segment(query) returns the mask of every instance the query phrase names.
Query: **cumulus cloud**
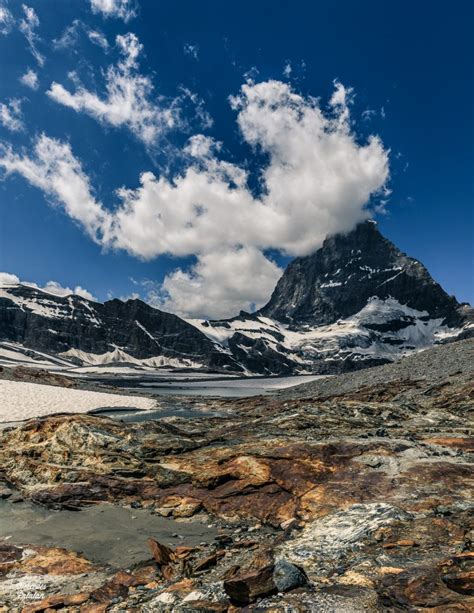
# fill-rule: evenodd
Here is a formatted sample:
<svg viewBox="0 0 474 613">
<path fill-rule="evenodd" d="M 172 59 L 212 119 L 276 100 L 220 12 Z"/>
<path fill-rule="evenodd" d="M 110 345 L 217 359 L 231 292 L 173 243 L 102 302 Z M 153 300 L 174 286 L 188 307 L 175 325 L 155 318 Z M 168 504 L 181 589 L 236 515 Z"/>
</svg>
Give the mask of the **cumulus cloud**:
<svg viewBox="0 0 474 613">
<path fill-rule="evenodd" d="M 138 59 L 144 48 L 133 33 L 117 36 L 116 41 L 121 57 L 117 64 L 108 67 L 105 76 L 105 87 L 106 93 L 104 97 L 77 84 L 76 91 L 72 93 L 59 83 L 53 82 L 47 93 L 51 99 L 78 112 L 84 112 L 102 123 L 116 127 L 126 127 L 145 144 L 150 146 L 156 142 L 157 138 L 175 126 L 178 120 L 177 111 L 173 104 L 167 106 L 162 100 L 160 105 L 153 99 L 153 86 L 149 77 L 139 73 Z"/>
<path fill-rule="evenodd" d="M 34 9 L 23 4 L 22 7 L 25 17 L 19 22 L 19 29 L 25 37 L 28 42 L 29 48 L 31 53 L 40 66 L 44 66 L 45 58 L 38 50 L 37 45 L 40 39 L 35 31 L 40 25 L 39 19 Z"/>
<path fill-rule="evenodd" d="M 13 17 L 11 13 L 4 2 L 0 2 L 0 35 L 6 35 L 10 33 L 14 25 L 14 21 Z"/>
<path fill-rule="evenodd" d="M 65 287 L 55 281 L 48 281 L 43 287 L 33 282 L 21 281 L 17 275 L 5 272 L 0 272 L 0 286 L 4 286 L 21 284 L 32 287 L 60 296 L 77 295 L 92 301 L 96 300 L 92 293 L 80 286 L 76 286 L 75 288 Z"/>
<path fill-rule="evenodd" d="M 93 13 L 100 14 L 106 18 L 112 17 L 121 19 L 126 23 L 137 16 L 137 5 L 135 0 L 90 0 L 91 8 Z"/>
<path fill-rule="evenodd" d="M 0 285 L 15 285 L 20 283 L 20 281 L 19 277 L 13 274 L 5 272 L 0 272 Z"/>
<path fill-rule="evenodd" d="M 28 69 L 19 79 L 22 84 L 29 88 L 33 90 L 37 90 L 39 86 L 39 82 L 37 73 L 33 69 Z"/>
<path fill-rule="evenodd" d="M 85 289 L 80 286 L 76 286 L 73 288 L 63 286 L 59 283 L 55 281 L 49 281 L 42 287 L 37 285 L 33 283 L 26 283 L 29 285 L 59 296 L 66 296 L 74 294 L 82 297 L 88 300 L 95 301 L 97 300 L 92 293 Z"/>
<path fill-rule="evenodd" d="M 326 113 L 316 99 L 298 95 L 289 84 L 271 80 L 258 83 L 246 82 L 238 95 L 230 99 L 243 140 L 267 160 L 260 174 L 260 192 L 258 196 L 250 189 L 247 169 L 223 159 L 221 145 L 203 135 L 192 136 L 183 152 L 188 160 L 184 170 L 172 177 L 146 172 L 141 175 L 139 187 L 133 189 L 121 188 L 116 192 L 120 202 L 113 212 L 107 210 L 94 196 L 88 179 L 68 145 L 43 136 L 37 143 L 34 155 L 20 155 L 6 147 L 0 157 L 0 166 L 8 172 L 18 172 L 55 199 L 98 242 L 107 248 L 122 249 L 139 258 L 150 259 L 165 254 L 196 257 L 196 264 L 188 271 L 177 270 L 168 276 L 156 297 L 162 306 L 183 315 L 221 317 L 262 304 L 267 300 L 281 271 L 265 254 L 273 248 L 289 255 L 305 255 L 317 249 L 328 234 L 352 230 L 355 224 L 369 217 L 368 205 L 373 195 L 385 192 L 389 175 L 388 153 L 378 137 L 372 136 L 362 143 L 353 130 L 350 115 L 351 91 L 337 82 Z"/>
<path fill-rule="evenodd" d="M 9 130 L 14 132 L 18 132 L 24 130 L 23 117 L 21 107 L 21 99 L 12 99 L 5 103 L 0 103 L 0 124 Z"/>
<path fill-rule="evenodd" d="M 196 264 L 186 271 L 178 269 L 167 275 L 158 290 L 147 294 L 147 301 L 159 308 L 164 308 L 184 317 L 205 317 L 219 319 L 234 315 L 241 309 L 250 312 L 266 303 L 283 271 L 257 248 L 241 246 L 207 253 L 200 256 Z"/>
</svg>

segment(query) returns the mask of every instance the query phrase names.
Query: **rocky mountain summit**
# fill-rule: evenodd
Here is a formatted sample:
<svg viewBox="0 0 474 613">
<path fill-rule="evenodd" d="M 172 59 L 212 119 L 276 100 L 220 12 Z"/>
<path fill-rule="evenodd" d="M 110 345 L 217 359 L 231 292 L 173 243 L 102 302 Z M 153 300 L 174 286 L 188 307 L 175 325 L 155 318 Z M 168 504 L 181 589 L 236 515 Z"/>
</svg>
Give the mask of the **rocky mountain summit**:
<svg viewBox="0 0 474 613">
<path fill-rule="evenodd" d="M 139 300 L 111 300 L 102 304 L 77 296 L 60 297 L 26 285 L 0 286 L 0 342 L 14 343 L 17 350 L 47 353 L 68 363 L 100 365 L 123 363 L 145 368 L 168 367 L 188 368 L 245 374 L 283 374 L 343 372 L 393 361 L 399 357 L 435 344 L 467 336 L 473 331 L 473 310 L 467 305 L 461 305 L 435 282 L 421 263 L 407 256 L 381 234 L 373 221 L 366 221 L 347 234 L 328 237 L 320 249 L 310 256 L 297 258 L 290 263 L 276 287 L 267 305 L 254 314 L 243 312 L 233 318 L 217 321 L 185 320 L 152 307 Z"/>
<path fill-rule="evenodd" d="M 392 299 L 414 310 L 428 313 L 427 318 L 441 318 L 448 325 L 459 325 L 461 318 L 458 311 L 459 305 L 454 297 L 448 295 L 432 278 L 425 267 L 419 262 L 403 253 L 380 233 L 375 222 L 369 221 L 358 225 L 352 232 L 328 237 L 320 249 L 311 255 L 294 259 L 289 265 L 276 287 L 267 305 L 260 310 L 261 315 L 295 326 L 308 325 L 313 327 L 330 324 L 360 312 L 374 296 L 382 301 Z M 395 327 L 387 321 L 383 327 L 390 331 Z M 382 330 L 375 323 L 372 328 Z"/>
<path fill-rule="evenodd" d="M 358 225 L 352 232 L 328 237 L 314 254 L 294 259 L 288 266 L 278 283 L 268 303 L 255 314 L 242 313 L 231 320 L 203 322 L 200 328 L 212 338 L 227 345 L 239 362 L 253 372 L 287 374 L 306 371 L 323 373 L 340 372 L 377 365 L 440 342 L 469 335 L 474 321 L 472 307 L 460 304 L 436 283 L 421 263 L 403 253 L 382 235 L 372 220 Z"/>
</svg>

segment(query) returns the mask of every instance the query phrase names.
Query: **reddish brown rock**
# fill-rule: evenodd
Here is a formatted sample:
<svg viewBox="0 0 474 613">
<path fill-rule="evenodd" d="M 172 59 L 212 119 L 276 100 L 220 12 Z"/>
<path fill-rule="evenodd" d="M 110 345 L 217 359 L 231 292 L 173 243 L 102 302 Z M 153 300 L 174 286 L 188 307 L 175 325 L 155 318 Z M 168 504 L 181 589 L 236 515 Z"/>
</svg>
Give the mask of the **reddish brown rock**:
<svg viewBox="0 0 474 613">
<path fill-rule="evenodd" d="M 153 557 L 159 566 L 167 566 L 171 564 L 174 559 L 173 550 L 165 545 L 161 544 L 156 540 L 152 538 L 147 539 L 148 546 L 149 546 Z"/>
<path fill-rule="evenodd" d="M 224 582 L 224 587 L 225 591 L 233 603 L 242 606 L 247 605 L 260 597 L 268 596 L 278 592 L 273 581 L 273 572 L 274 568 L 273 564 L 270 564 L 255 570 L 245 571 L 238 569 L 228 575 Z"/>
<path fill-rule="evenodd" d="M 32 603 L 22 608 L 22 613 L 37 613 L 52 610 L 60 609 L 71 606 L 77 606 L 89 601 L 89 593 L 79 593 L 71 595 L 53 595 L 35 603 Z"/>
<path fill-rule="evenodd" d="M 260 549 L 253 557 L 245 567 L 234 566 L 229 570 L 224 578 L 224 589 L 233 604 L 241 606 L 245 606 L 261 597 L 270 596 L 278 591 L 273 580 L 274 562 L 272 554 L 268 549 Z"/>
</svg>

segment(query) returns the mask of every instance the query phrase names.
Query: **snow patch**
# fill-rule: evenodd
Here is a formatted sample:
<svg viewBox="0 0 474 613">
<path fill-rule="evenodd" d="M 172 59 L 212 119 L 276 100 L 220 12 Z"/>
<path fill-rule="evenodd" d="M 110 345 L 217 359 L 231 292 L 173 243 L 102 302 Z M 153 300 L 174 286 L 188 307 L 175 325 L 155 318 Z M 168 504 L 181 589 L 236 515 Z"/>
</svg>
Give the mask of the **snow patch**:
<svg viewBox="0 0 474 613">
<path fill-rule="evenodd" d="M 38 417 L 56 413 L 85 413 L 99 409 L 113 407 L 123 407 L 146 410 L 155 408 L 155 400 L 148 398 L 80 390 L 34 383 L 0 380 L 0 423 L 21 421 L 33 417 Z"/>
</svg>

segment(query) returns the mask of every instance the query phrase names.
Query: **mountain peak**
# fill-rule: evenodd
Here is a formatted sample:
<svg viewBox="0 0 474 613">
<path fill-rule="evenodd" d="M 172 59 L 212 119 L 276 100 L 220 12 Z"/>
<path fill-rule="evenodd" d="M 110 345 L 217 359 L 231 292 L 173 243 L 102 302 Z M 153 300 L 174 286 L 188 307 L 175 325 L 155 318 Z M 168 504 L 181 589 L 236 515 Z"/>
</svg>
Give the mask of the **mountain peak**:
<svg viewBox="0 0 474 613">
<path fill-rule="evenodd" d="M 420 311 L 425 311 L 432 317 L 445 319 L 453 323 L 457 316 L 458 302 L 451 297 L 434 281 L 425 267 L 418 261 L 401 252 L 395 245 L 381 234 L 376 223 L 370 220 L 359 224 L 349 233 L 332 235 L 326 238 L 321 248 L 311 255 L 297 258 L 290 263 L 275 289 L 268 304 L 260 310 L 261 314 L 289 324 L 325 325 L 357 313 L 374 297 L 382 299 L 394 298 L 402 304 Z"/>
</svg>

